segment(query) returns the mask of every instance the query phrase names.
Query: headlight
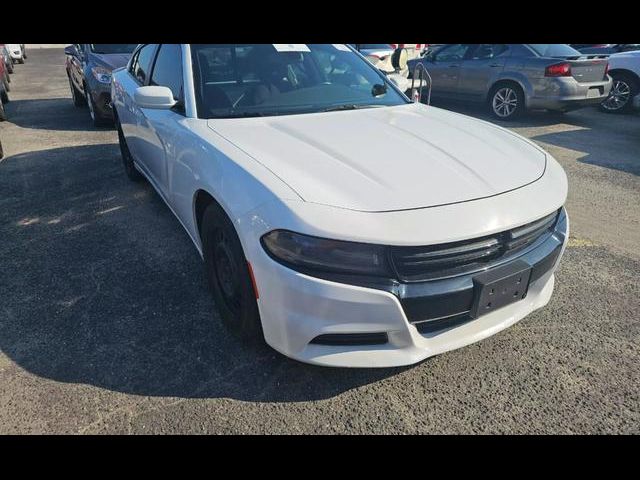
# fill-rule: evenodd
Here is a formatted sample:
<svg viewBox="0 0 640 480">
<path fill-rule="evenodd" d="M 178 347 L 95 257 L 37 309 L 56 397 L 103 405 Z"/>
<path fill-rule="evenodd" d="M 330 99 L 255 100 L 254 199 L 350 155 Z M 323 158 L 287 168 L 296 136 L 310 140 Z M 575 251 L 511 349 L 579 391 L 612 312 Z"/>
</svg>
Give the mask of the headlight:
<svg viewBox="0 0 640 480">
<path fill-rule="evenodd" d="M 111 71 L 105 68 L 100 66 L 90 68 L 93 75 L 99 82 L 107 84 L 111 83 Z"/>
<path fill-rule="evenodd" d="M 262 237 L 262 244 L 266 251 L 276 260 L 294 269 L 308 269 L 318 271 L 383 276 L 391 276 L 384 247 L 376 245 L 327 239 L 309 236 L 284 230 L 275 230 Z"/>
</svg>

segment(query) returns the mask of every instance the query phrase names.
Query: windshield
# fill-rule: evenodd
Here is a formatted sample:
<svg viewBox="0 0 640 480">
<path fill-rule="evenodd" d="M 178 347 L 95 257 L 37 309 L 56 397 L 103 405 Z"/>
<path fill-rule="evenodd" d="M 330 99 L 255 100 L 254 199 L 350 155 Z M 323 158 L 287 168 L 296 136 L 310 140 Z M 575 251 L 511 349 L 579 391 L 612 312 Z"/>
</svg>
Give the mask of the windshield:
<svg viewBox="0 0 640 480">
<path fill-rule="evenodd" d="M 220 118 L 283 115 L 345 109 L 370 108 L 405 104 L 409 101 L 391 87 L 385 76 L 344 44 L 195 44 L 191 46 L 195 90 L 200 118 Z"/>
<path fill-rule="evenodd" d="M 90 44 L 90 48 L 92 53 L 103 54 L 127 54 L 132 53 L 138 44 Z"/>
<path fill-rule="evenodd" d="M 527 44 L 532 49 L 539 55 L 543 57 L 570 56 L 578 56 L 582 55 L 582 54 L 570 46 L 566 44 Z"/>
</svg>

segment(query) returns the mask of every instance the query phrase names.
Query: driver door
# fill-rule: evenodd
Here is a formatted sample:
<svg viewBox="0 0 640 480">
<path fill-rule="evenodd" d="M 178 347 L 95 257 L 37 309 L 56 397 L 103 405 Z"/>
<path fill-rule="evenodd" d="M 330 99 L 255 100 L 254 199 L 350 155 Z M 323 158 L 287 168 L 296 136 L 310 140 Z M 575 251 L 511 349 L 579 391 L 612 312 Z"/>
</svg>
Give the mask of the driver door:
<svg viewBox="0 0 640 480">
<path fill-rule="evenodd" d="M 452 44 L 439 49 L 433 56 L 430 61 L 425 63 L 428 71 L 431 76 L 433 83 L 432 95 L 435 97 L 452 98 L 458 98 L 459 94 L 458 89 L 461 65 L 468 51 L 472 45 L 468 44 Z"/>
</svg>

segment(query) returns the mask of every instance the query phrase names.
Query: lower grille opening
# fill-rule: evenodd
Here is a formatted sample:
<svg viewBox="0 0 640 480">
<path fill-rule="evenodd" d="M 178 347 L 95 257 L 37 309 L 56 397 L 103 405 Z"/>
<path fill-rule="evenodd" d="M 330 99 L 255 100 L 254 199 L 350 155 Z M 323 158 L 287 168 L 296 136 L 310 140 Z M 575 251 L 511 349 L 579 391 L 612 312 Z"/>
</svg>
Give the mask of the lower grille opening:
<svg viewBox="0 0 640 480">
<path fill-rule="evenodd" d="M 455 316 L 430 321 L 426 321 L 414 324 L 419 333 L 424 334 L 432 333 L 434 332 L 459 326 L 473 320 L 469 313 L 463 313 Z"/>
<path fill-rule="evenodd" d="M 357 345 L 376 345 L 388 343 L 388 337 L 386 332 L 380 332 L 378 333 L 364 333 L 342 334 L 326 334 L 315 337 L 310 343 L 316 344 L 340 346 Z"/>
</svg>

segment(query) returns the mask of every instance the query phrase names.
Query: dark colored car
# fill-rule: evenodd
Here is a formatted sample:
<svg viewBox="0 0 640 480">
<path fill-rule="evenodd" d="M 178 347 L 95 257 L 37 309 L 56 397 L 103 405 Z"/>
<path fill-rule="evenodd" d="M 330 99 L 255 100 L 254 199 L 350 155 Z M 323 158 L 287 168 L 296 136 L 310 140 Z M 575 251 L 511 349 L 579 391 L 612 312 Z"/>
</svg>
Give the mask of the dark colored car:
<svg viewBox="0 0 640 480">
<path fill-rule="evenodd" d="M 600 54 L 607 55 L 630 51 L 640 50 L 640 44 L 572 44 L 572 47 L 585 54 Z"/>
<path fill-rule="evenodd" d="M 566 44 L 448 44 L 432 51 L 422 58 L 408 61 L 411 75 L 417 64 L 422 63 L 432 77 L 433 85 L 430 97 L 471 102 L 486 103 L 493 115 L 502 120 L 514 118 L 528 109 L 544 109 L 564 112 L 590 105 L 597 105 L 607 98 L 613 81 L 607 74 L 607 59 L 582 54 Z"/>
<path fill-rule="evenodd" d="M 125 66 L 128 62 L 137 44 L 74 44 L 65 48 L 65 54 L 67 55 L 66 66 L 74 106 L 81 107 L 88 105 L 91 117 L 96 127 L 113 123 L 113 114 L 111 102 L 111 72 L 115 69 Z"/>
<path fill-rule="evenodd" d="M 3 62 L 0 62 L 0 121 L 6 120 L 6 113 L 4 109 L 4 104 L 9 101 L 8 92 L 8 83 L 6 82 L 6 78 L 8 74 L 5 67 Z"/>
<path fill-rule="evenodd" d="M 8 50 L 5 44 L 0 44 L 0 55 L 2 58 L 4 64 L 9 74 L 13 74 L 14 71 L 13 62 L 10 55 Z"/>
</svg>

